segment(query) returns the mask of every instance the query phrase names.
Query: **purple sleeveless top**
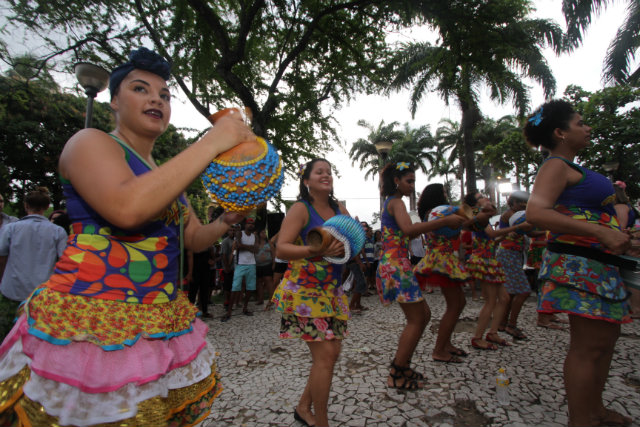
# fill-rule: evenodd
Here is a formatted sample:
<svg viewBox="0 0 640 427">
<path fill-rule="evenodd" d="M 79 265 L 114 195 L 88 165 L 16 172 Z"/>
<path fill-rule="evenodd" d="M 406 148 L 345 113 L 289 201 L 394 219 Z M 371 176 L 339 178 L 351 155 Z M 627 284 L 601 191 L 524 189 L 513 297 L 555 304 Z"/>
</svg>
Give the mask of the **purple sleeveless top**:
<svg viewBox="0 0 640 427">
<path fill-rule="evenodd" d="M 188 217 L 188 206 L 183 194 L 157 218 L 136 229 L 121 229 L 101 217 L 76 191 L 68 180 L 62 179 L 63 188 L 68 213 L 72 222 L 72 232 L 69 236 L 66 248 L 46 286 L 57 291 L 94 298 L 146 304 L 164 303 L 175 299 L 178 290 L 179 260 L 180 216 Z M 114 137 L 124 150 L 127 163 L 135 175 L 142 175 L 151 169 L 129 147 Z"/>
<path fill-rule="evenodd" d="M 302 245 L 307 245 L 307 236 L 309 231 L 314 228 L 322 226 L 325 222 L 325 221 L 318 213 L 308 201 L 302 200 L 307 209 L 309 217 L 307 224 L 304 226 L 299 235 L 302 240 Z M 330 281 L 337 280 L 337 283 L 341 283 L 342 272 L 343 264 L 331 264 L 332 266 L 330 277 L 326 278 Z M 309 260 L 314 262 L 323 261 L 323 257 L 319 256 L 319 257 L 310 258 Z M 340 210 L 336 209 L 334 214 L 339 215 L 340 214 Z"/>
<path fill-rule="evenodd" d="M 620 230 L 614 207 L 615 195 L 611 181 L 606 177 L 560 157 L 549 157 L 553 158 L 560 158 L 573 168 L 582 174 L 582 179 L 576 184 L 565 189 L 560 195 L 554 206 L 555 210 L 574 219 L 593 223 Z M 557 242 L 605 250 L 595 237 L 587 236 L 579 236 L 549 232 L 548 237 L 548 242 Z"/>
</svg>

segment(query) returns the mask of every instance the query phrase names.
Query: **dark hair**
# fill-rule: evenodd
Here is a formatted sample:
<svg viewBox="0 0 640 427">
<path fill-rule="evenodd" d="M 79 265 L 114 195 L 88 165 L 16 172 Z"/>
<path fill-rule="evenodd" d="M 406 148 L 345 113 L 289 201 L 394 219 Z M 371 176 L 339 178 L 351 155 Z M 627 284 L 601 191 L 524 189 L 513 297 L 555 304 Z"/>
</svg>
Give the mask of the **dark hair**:
<svg viewBox="0 0 640 427">
<path fill-rule="evenodd" d="M 465 203 L 471 207 L 475 207 L 477 204 L 478 200 L 476 196 L 478 193 L 477 189 L 465 195 L 463 198 L 464 203 Z"/>
<path fill-rule="evenodd" d="M 527 202 L 529 198 L 529 194 L 527 192 L 521 191 L 514 191 L 508 196 L 507 201 L 507 206 L 512 207 L 514 203 L 519 202 L 517 201 L 523 202 Z"/>
<path fill-rule="evenodd" d="M 38 211 L 42 211 L 48 208 L 50 203 L 50 198 L 48 189 L 45 187 L 37 187 L 35 190 L 30 192 L 25 198 L 25 204 L 31 209 Z"/>
<path fill-rule="evenodd" d="M 171 73 L 171 67 L 170 63 L 157 53 L 144 47 L 142 47 L 131 52 L 129 56 L 129 61 L 124 63 L 113 69 L 110 75 L 109 88 L 111 98 L 117 94 L 120 85 L 123 80 L 129 73 L 135 69 L 139 69 L 153 73 L 159 76 L 165 80 L 169 80 Z"/>
<path fill-rule="evenodd" d="M 383 169 L 381 173 L 381 180 L 382 182 L 380 190 L 381 196 L 388 197 L 394 194 L 397 188 L 397 187 L 394 181 L 395 178 L 401 179 L 405 175 L 409 173 L 415 173 L 415 169 L 411 166 L 406 166 L 401 169 L 398 169 L 398 163 L 388 163 Z"/>
<path fill-rule="evenodd" d="M 427 185 L 422 192 L 418 202 L 418 213 L 421 220 L 425 220 L 425 215 L 436 206 L 445 205 L 449 204 L 449 203 L 444 193 L 444 185 L 439 183 Z"/>
<path fill-rule="evenodd" d="M 71 226 L 71 221 L 69 215 L 63 210 L 55 210 L 51 212 L 48 218 L 52 223 L 61 227 L 69 234 Z M 52 219 L 55 214 L 59 215 Z"/>
<path fill-rule="evenodd" d="M 322 161 L 327 163 L 331 168 L 331 163 L 327 160 L 323 158 L 314 158 L 308 162 L 304 165 L 299 184 L 299 192 L 298 199 L 299 201 L 303 200 L 308 202 L 309 204 L 313 203 L 313 199 L 309 192 L 308 188 L 304 183 L 304 179 L 309 179 L 315 163 Z M 334 195 L 333 188 L 329 195 L 329 203 L 330 207 L 334 210 L 339 210 L 339 204 L 337 200 Z"/>
<path fill-rule="evenodd" d="M 567 130 L 570 122 L 576 112 L 573 107 L 569 102 L 562 100 L 553 100 L 543 104 L 529 116 L 523 130 L 525 138 L 529 145 L 536 148 L 541 146 L 550 150 L 555 149 L 557 143 L 553 138 L 553 132 L 558 128 L 563 130 Z"/>
</svg>

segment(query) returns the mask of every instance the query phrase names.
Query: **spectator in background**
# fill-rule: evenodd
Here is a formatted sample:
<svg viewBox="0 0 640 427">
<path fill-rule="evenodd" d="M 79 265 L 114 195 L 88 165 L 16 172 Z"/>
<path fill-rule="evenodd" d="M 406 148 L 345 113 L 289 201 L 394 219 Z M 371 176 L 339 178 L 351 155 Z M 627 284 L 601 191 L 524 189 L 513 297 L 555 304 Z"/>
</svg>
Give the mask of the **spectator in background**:
<svg viewBox="0 0 640 427">
<path fill-rule="evenodd" d="M 188 296 L 189 300 L 192 304 L 196 304 L 196 295 L 198 299 L 198 306 L 202 314 L 202 318 L 209 318 L 213 317 L 208 312 L 208 307 L 210 299 L 210 293 L 211 271 L 209 267 L 209 261 L 212 256 L 212 251 L 213 247 L 209 247 L 199 252 L 193 252 L 192 279 L 189 284 L 189 288 Z"/>
<path fill-rule="evenodd" d="M 55 210 L 50 213 L 48 218 L 50 222 L 63 228 L 68 235 L 71 231 L 71 221 L 68 215 L 65 210 Z"/>
<path fill-rule="evenodd" d="M 0 284 L 0 342 L 13 327 L 13 320 L 16 316 L 18 306 L 26 299 L 37 286 L 48 279 L 52 272 L 55 262 L 62 254 L 66 245 L 67 234 L 62 228 L 49 222 L 43 215 L 44 211 L 49 207 L 50 199 L 46 188 L 40 187 L 26 196 L 24 204 L 27 215 L 18 221 L 5 225 L 0 236 L 0 276 L 2 280 Z"/>
<path fill-rule="evenodd" d="M 364 296 L 370 296 L 368 289 L 375 287 L 375 275 L 377 266 L 375 254 L 375 243 L 373 237 L 373 231 L 371 227 L 365 222 L 364 223 L 366 226 L 365 230 L 366 234 L 366 239 L 364 247 L 364 257 L 366 264 L 365 278 L 367 283 L 367 291 Z"/>
<path fill-rule="evenodd" d="M 224 297 L 224 306 L 227 310 L 231 304 L 231 294 L 235 264 L 234 261 L 234 238 L 236 230 L 235 226 L 227 231 L 226 235 L 221 244 L 221 256 L 223 272 L 223 282 L 222 286 Z M 222 323 L 227 321 L 231 318 L 229 314 L 225 314 L 221 319 Z"/>
<path fill-rule="evenodd" d="M 227 319 L 231 317 L 233 306 L 240 301 L 242 293 L 242 284 L 244 279 L 246 286 L 246 292 L 242 312 L 245 316 L 253 316 L 252 312 L 248 311 L 248 305 L 251 295 L 256 289 L 256 265 L 255 254 L 257 251 L 257 240 L 255 234 L 255 220 L 252 218 L 246 218 L 243 231 L 238 231 L 235 236 L 235 244 L 237 245 L 236 264 L 234 268 L 231 296 L 231 301 L 227 308 Z"/>
<path fill-rule="evenodd" d="M 18 221 L 19 220 L 15 217 L 8 215 L 3 212 L 4 208 L 4 199 L 2 195 L 0 195 L 0 234 L 2 231 L 3 227 L 10 223 Z"/>
<path fill-rule="evenodd" d="M 271 298 L 273 291 L 273 262 L 275 249 L 267 237 L 266 230 L 262 229 L 257 235 L 258 239 L 257 250 L 255 257 L 256 261 L 257 295 L 257 300 L 256 305 L 262 305 L 264 301 L 264 291 L 267 290 L 268 297 Z"/>
</svg>

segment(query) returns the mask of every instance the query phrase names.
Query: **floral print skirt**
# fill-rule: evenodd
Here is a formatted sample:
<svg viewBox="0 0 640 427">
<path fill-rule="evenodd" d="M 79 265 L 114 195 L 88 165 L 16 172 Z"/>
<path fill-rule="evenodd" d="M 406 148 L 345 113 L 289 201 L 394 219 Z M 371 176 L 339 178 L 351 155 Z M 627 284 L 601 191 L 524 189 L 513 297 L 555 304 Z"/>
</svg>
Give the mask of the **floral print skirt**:
<svg viewBox="0 0 640 427">
<path fill-rule="evenodd" d="M 631 321 L 629 313 L 628 294 L 619 275 L 617 268 L 591 259 L 573 255 L 556 253 L 548 250 L 543 253 L 543 260 L 539 278 L 543 284 L 538 296 L 538 312 L 545 313 L 553 313 L 562 312 L 588 318 L 617 323 L 627 323 Z"/>
<path fill-rule="evenodd" d="M 338 319 L 334 317 L 318 318 L 301 317 L 293 314 L 283 314 L 282 315 L 280 331 L 280 338 L 299 338 L 305 341 L 321 341 L 345 338 L 348 334 L 347 327 L 347 321 Z"/>
<path fill-rule="evenodd" d="M 379 263 L 376 275 L 376 285 L 382 304 L 386 306 L 395 301 L 402 303 L 407 303 L 418 302 L 423 300 L 422 292 L 413 272 L 411 264 L 408 258 L 402 254 L 400 249 L 393 248 L 384 252 Z"/>
</svg>

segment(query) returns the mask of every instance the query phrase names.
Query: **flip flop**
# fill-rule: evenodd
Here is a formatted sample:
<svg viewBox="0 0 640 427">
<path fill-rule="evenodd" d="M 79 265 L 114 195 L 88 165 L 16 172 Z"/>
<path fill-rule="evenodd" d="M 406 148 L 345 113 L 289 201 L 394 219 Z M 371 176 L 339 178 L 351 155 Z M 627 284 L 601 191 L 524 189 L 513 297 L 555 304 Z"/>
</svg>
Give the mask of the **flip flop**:
<svg viewBox="0 0 640 427">
<path fill-rule="evenodd" d="M 487 333 L 485 337 L 485 340 L 491 343 L 494 343 L 503 346 L 511 346 L 511 344 L 505 340 L 506 339 L 500 338 L 496 333 L 497 338 L 489 338 L 495 334 Z"/>
<path fill-rule="evenodd" d="M 449 351 L 449 353 L 455 356 L 462 357 L 467 357 L 469 354 L 465 351 L 461 349 L 454 349 L 456 350 Z"/>
<path fill-rule="evenodd" d="M 479 338 L 471 338 L 471 344 L 474 349 L 483 350 L 487 350 L 494 351 L 498 349 L 498 347 L 490 342 L 487 342 L 487 346 L 485 347 L 481 346 L 477 341 L 481 339 Z"/>
<path fill-rule="evenodd" d="M 443 363 L 448 363 L 446 364 L 453 363 L 461 363 L 464 361 L 463 360 L 452 354 L 450 358 L 448 359 L 439 359 L 433 358 L 433 361 Z"/>
<path fill-rule="evenodd" d="M 520 329 L 515 326 L 507 325 L 505 332 L 511 336 L 516 340 L 528 340 L 528 338 Z"/>
</svg>

